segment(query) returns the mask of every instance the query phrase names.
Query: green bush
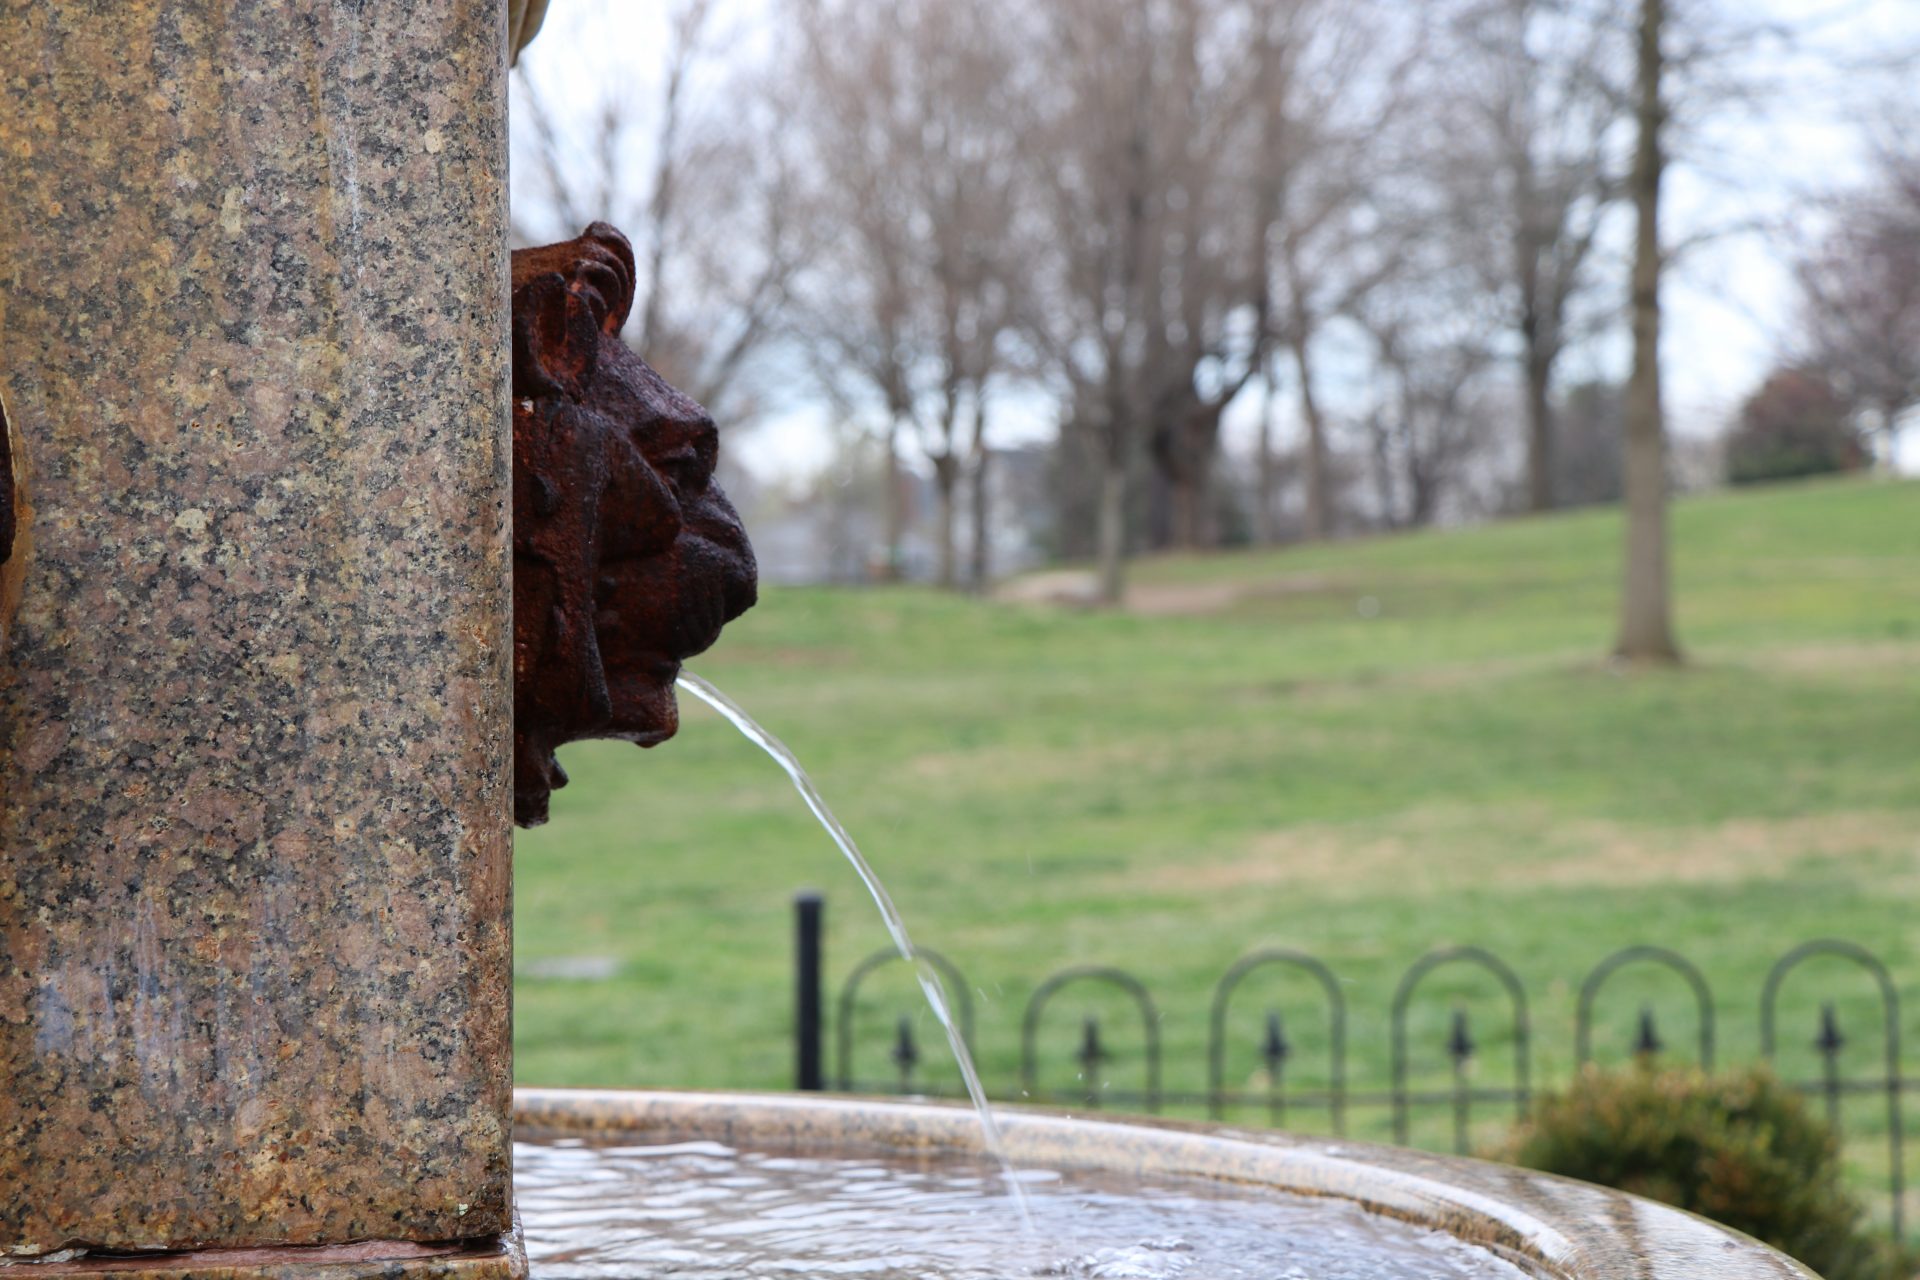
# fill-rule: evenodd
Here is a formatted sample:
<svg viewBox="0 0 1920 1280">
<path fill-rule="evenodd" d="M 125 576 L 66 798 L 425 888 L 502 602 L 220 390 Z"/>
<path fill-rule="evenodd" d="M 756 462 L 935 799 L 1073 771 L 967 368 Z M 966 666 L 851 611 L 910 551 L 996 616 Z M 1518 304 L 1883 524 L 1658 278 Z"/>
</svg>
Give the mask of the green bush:
<svg viewBox="0 0 1920 1280">
<path fill-rule="evenodd" d="M 1911 1274 L 1894 1244 L 1862 1232 L 1863 1207 L 1843 1187 L 1837 1142 L 1831 1130 L 1795 1092 L 1761 1069 L 1712 1077 L 1696 1070 L 1635 1068 L 1611 1072 L 1586 1068 L 1569 1091 L 1539 1104 L 1533 1117 L 1518 1129 L 1504 1157 L 1514 1163 L 1627 1191 L 1695 1212 L 1756 1237 L 1797 1258 L 1830 1280 L 1882 1280 Z"/>
<path fill-rule="evenodd" d="M 1859 469 L 1868 464 L 1868 454 L 1845 404 L 1824 378 L 1810 371 L 1788 369 L 1775 371 L 1745 404 L 1726 442 L 1727 479 L 1734 485 L 1772 482 Z"/>
</svg>

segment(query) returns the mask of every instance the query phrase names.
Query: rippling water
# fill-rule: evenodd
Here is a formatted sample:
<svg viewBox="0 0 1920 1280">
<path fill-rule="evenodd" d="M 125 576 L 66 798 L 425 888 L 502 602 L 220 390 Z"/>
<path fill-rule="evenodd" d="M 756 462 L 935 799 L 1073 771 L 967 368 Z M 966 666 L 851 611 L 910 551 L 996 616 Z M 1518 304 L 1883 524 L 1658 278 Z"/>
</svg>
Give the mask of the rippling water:
<svg viewBox="0 0 1920 1280">
<path fill-rule="evenodd" d="M 1284 1196 L 1194 1181 L 1136 1182 L 1085 1174 L 1023 1173 L 1037 1235 L 1010 1229 L 996 1171 L 959 1159 L 804 1158 L 738 1151 L 715 1143 L 603 1146 L 566 1139 L 552 1144 L 516 1144 L 515 1186 L 535 1280 L 636 1280 L 660 1276 L 698 1280 L 829 1277 L 1006 1280 L 1520 1280 L 1524 1273 L 1487 1253 L 1441 1233 L 1370 1215 L 1345 1202 Z"/>
</svg>

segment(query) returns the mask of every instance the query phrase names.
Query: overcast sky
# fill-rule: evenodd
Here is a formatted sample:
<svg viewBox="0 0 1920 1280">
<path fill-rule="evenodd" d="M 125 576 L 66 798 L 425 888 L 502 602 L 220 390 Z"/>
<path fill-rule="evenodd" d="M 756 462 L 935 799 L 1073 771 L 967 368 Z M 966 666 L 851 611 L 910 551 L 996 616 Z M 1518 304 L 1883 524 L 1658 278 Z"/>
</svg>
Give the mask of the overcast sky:
<svg viewBox="0 0 1920 1280">
<path fill-rule="evenodd" d="M 1663 358 L 1672 428 L 1683 436 L 1716 433 L 1774 360 L 1791 315 L 1792 291 L 1785 265 L 1793 237 L 1817 232 L 1819 213 L 1810 195 L 1860 178 L 1868 155 L 1868 127 L 1897 91 L 1920 76 L 1920 0 L 1718 0 L 1742 13 L 1768 11 L 1801 34 L 1794 49 L 1776 45 L 1753 61 L 1754 105 L 1723 109 L 1670 174 L 1665 227 L 1670 245 L 1708 237 L 1683 256 L 1665 289 L 1668 321 Z M 522 56 L 521 73 L 534 79 L 559 128 L 590 135 L 590 116 L 612 86 L 650 108 L 658 99 L 667 5 L 663 0 L 554 0 L 538 41 Z M 760 475 L 817 469 L 828 455 L 824 409 L 800 403 L 729 446 Z M 730 58 L 757 59 L 765 53 L 766 24 L 754 20 L 764 0 L 738 0 L 722 10 L 706 74 L 720 76 Z M 1033 398 L 1003 400 L 1002 442 L 1050 435 L 1045 405 Z M 1624 372 L 1625 335 L 1600 349 L 1571 353 L 1562 378 Z M 1258 412 L 1250 394 L 1227 419 L 1228 448 L 1245 445 Z M 516 164 L 512 189 L 523 210 L 537 189 Z M 1920 432 L 1909 431 L 1904 468 L 1920 471 Z M 633 173 L 643 183 L 649 159 L 633 157 Z M 1282 412 L 1283 439 L 1295 428 Z"/>
</svg>

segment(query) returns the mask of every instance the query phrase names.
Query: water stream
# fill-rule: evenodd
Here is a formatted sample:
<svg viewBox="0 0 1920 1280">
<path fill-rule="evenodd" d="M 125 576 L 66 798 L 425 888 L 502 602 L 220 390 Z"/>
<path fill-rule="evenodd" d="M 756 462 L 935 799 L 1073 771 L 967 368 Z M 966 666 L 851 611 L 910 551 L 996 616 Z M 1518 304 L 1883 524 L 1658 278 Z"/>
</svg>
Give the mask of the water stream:
<svg viewBox="0 0 1920 1280">
<path fill-rule="evenodd" d="M 707 704 L 771 757 L 789 777 L 807 807 L 853 867 L 874 902 L 899 953 L 912 969 L 944 1033 L 982 1126 L 985 1147 L 1000 1166 L 1008 1192 L 1017 1207 L 1022 1227 L 1030 1237 L 1034 1230 L 1027 1197 L 1005 1153 L 1000 1131 L 969 1051 L 933 968 L 917 953 L 901 915 L 882 881 L 829 807 L 791 750 L 712 684 L 684 669 L 675 681 L 678 687 Z"/>
</svg>

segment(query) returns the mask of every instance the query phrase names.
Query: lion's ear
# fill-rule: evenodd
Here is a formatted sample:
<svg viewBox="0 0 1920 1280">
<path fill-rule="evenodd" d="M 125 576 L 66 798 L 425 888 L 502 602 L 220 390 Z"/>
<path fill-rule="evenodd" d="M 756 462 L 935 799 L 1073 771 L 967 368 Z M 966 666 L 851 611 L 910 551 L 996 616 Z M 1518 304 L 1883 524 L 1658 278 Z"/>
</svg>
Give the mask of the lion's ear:
<svg viewBox="0 0 1920 1280">
<path fill-rule="evenodd" d="M 602 277 L 593 281 L 604 295 L 608 310 L 606 321 L 607 332 L 618 335 L 626 323 L 635 299 L 636 260 L 633 248 L 625 235 L 608 223 L 598 220 L 585 229 L 578 242 L 595 246 L 599 251 L 597 263 L 604 271 L 585 273 Z M 583 260 L 582 267 L 590 265 Z"/>
<path fill-rule="evenodd" d="M 517 398 L 536 398 L 557 393 L 581 400 L 597 366 L 601 329 L 590 302 L 568 287 L 566 279 L 558 273 L 545 273 L 525 283 L 514 295 L 512 302 L 513 355 L 512 368 L 513 395 Z"/>
</svg>

